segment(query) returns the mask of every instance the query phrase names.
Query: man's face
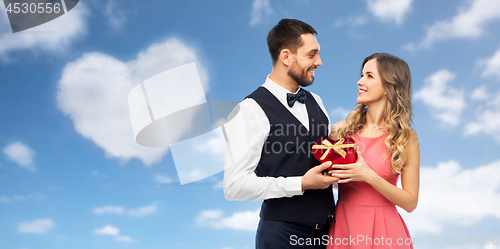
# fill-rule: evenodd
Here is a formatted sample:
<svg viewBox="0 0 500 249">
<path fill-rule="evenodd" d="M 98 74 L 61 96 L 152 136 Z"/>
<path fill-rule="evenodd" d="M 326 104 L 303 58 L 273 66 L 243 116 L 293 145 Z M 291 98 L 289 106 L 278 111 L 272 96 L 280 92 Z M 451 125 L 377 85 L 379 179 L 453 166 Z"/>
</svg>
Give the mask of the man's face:
<svg viewBox="0 0 500 249">
<path fill-rule="evenodd" d="M 320 48 L 319 44 L 313 34 L 302 34 L 301 37 L 303 42 L 302 46 L 298 48 L 296 53 L 292 55 L 292 62 L 288 74 L 291 78 L 295 80 L 299 85 L 304 87 L 312 84 L 314 77 L 314 71 L 317 67 L 322 65 L 322 62 L 318 52 L 319 52 Z"/>
</svg>

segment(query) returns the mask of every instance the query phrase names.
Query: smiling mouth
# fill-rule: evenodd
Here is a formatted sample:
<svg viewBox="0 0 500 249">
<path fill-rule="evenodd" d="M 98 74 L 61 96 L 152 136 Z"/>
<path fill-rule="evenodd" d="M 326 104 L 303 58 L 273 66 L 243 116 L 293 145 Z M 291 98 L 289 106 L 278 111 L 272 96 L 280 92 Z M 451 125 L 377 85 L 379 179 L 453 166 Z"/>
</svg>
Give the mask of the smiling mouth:
<svg viewBox="0 0 500 249">
<path fill-rule="evenodd" d="M 359 89 L 358 95 L 359 95 L 363 94 L 367 92 L 367 90 L 361 89 Z"/>
<path fill-rule="evenodd" d="M 312 75 L 310 76 L 314 76 L 316 68 L 310 68 L 306 71 L 310 74 Z"/>
</svg>

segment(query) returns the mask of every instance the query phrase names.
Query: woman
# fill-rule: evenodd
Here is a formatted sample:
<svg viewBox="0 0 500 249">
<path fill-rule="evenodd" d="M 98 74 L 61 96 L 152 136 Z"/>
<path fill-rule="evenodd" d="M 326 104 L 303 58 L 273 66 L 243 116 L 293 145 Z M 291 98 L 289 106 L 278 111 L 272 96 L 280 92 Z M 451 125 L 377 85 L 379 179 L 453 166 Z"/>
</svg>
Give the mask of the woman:
<svg viewBox="0 0 500 249">
<path fill-rule="evenodd" d="M 419 186 L 419 175 L 420 153 L 417 134 L 410 128 L 411 118 L 411 77 L 409 68 L 406 62 L 389 54 L 377 53 L 366 58 L 363 62 L 361 70 L 361 78 L 357 83 L 359 89 L 357 105 L 344 121 L 336 123 L 332 129 L 331 138 L 352 137 L 356 140 L 358 151 L 358 162 L 351 164 L 337 165 L 328 173 L 339 178 L 339 190 L 335 224 L 331 226 L 329 233 L 330 241 L 328 248 L 413 248 L 408 230 L 395 205 L 400 207 L 408 212 L 412 212 L 417 206 Z M 401 177 L 402 189 L 395 186 L 399 177 Z"/>
</svg>

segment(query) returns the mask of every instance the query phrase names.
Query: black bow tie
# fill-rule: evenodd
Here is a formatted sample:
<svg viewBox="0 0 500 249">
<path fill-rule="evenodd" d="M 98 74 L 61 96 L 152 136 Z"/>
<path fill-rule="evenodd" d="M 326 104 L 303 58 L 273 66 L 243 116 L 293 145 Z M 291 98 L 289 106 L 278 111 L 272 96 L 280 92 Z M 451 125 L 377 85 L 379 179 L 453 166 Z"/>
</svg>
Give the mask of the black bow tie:
<svg viewBox="0 0 500 249">
<path fill-rule="evenodd" d="M 293 106 L 296 100 L 297 101 L 303 104 L 305 103 L 306 95 L 305 90 L 304 90 L 301 88 L 297 94 L 287 93 L 287 100 L 289 107 L 293 107 Z"/>
</svg>

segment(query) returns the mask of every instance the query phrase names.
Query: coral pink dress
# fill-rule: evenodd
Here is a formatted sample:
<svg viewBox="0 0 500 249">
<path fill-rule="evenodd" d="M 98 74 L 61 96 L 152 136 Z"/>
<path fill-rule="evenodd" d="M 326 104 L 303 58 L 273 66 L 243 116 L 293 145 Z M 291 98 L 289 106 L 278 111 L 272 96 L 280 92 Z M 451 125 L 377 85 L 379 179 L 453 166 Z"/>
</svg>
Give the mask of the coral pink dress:
<svg viewBox="0 0 500 249">
<path fill-rule="evenodd" d="M 352 248 L 360 249 L 377 248 L 413 248 L 410 235 L 406 225 L 397 210 L 394 204 L 388 200 L 377 191 L 370 184 L 363 182 L 351 182 L 339 184 L 338 199 L 336 213 L 336 223 L 332 224 L 329 231 L 330 242 L 327 248 L 343 249 Z M 386 147 L 384 141 L 387 134 L 373 138 L 360 136 L 355 133 L 354 138 L 367 164 L 379 175 L 392 184 L 396 186 L 399 175 L 392 172 L 391 169 L 390 158 L 386 159 Z"/>
</svg>

